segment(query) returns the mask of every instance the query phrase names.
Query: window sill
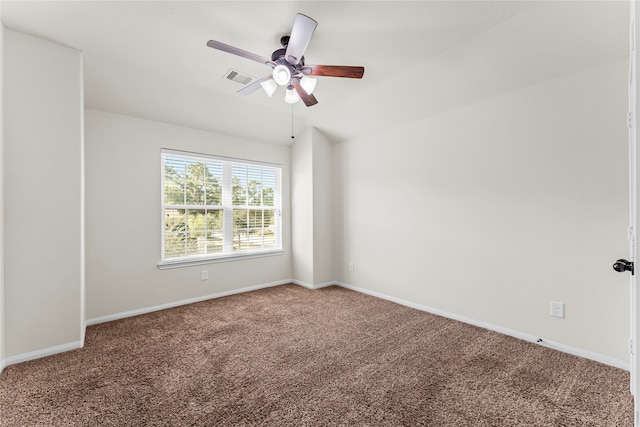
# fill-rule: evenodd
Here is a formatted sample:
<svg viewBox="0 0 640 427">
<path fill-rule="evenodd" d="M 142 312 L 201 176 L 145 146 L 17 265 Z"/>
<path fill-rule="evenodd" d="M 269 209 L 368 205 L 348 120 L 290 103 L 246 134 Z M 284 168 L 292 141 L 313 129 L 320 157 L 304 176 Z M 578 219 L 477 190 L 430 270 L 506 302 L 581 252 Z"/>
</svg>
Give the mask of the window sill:
<svg viewBox="0 0 640 427">
<path fill-rule="evenodd" d="M 242 260 L 274 256 L 279 256 L 284 254 L 284 250 L 271 250 L 273 251 L 257 252 L 238 254 L 234 254 L 223 256 L 219 256 L 214 258 L 192 259 L 160 262 L 157 265 L 160 270 L 184 267 L 199 265 Z"/>
</svg>

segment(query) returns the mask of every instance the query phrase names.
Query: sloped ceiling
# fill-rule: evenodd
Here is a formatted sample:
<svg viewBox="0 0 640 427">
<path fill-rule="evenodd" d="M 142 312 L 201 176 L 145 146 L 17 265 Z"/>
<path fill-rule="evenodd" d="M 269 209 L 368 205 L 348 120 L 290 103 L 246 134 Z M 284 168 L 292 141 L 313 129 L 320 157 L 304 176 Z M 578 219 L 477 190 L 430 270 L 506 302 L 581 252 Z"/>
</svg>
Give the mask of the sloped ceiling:
<svg viewBox="0 0 640 427">
<path fill-rule="evenodd" d="M 87 107 L 281 144 L 290 144 L 292 130 L 296 136 L 309 126 L 315 126 L 334 142 L 344 141 L 534 84 L 606 62 L 628 56 L 629 3 L 625 1 L 498 1 L 370 1 L 195 1 L 42 1 L 2 1 L 0 5 L 4 27 L 29 33 L 79 49 L 84 52 L 85 102 Z M 243 86 L 222 78 L 230 68 L 256 78 L 269 74 L 269 67 L 206 47 L 207 40 L 214 39 L 266 57 L 280 47 L 280 37 L 289 34 L 296 13 L 304 13 L 320 23 L 305 54 L 307 64 L 362 65 L 367 69 L 362 80 L 321 77 L 315 92 L 320 104 L 307 108 L 301 102 L 292 107 L 284 102 L 282 88 L 271 99 L 260 90 L 246 97 L 235 93 Z"/>
</svg>

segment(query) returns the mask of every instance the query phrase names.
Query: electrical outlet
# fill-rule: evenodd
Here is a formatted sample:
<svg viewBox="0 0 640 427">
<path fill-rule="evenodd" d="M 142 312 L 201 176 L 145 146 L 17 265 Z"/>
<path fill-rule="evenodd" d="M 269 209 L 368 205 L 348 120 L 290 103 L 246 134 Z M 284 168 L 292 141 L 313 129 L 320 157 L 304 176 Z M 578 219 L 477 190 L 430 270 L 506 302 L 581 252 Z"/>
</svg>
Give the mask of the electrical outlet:
<svg viewBox="0 0 640 427">
<path fill-rule="evenodd" d="M 550 314 L 552 317 L 563 318 L 565 317 L 565 312 L 564 303 L 551 301 L 550 304 Z"/>
<path fill-rule="evenodd" d="M 348 267 L 350 272 L 354 272 L 354 264 L 353 262 L 349 262 L 349 263 Z"/>
<path fill-rule="evenodd" d="M 201 280 L 203 281 L 208 280 L 208 270 L 202 270 L 201 273 Z"/>
</svg>

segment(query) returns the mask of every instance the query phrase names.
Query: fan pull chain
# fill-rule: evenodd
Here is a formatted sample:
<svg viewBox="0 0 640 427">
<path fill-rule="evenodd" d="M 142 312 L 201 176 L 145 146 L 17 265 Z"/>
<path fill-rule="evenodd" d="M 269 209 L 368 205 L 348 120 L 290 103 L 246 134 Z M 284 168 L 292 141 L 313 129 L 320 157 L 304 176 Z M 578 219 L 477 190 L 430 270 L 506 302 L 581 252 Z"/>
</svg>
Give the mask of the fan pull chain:
<svg viewBox="0 0 640 427">
<path fill-rule="evenodd" d="M 294 123 L 293 108 L 293 104 L 291 104 L 291 138 L 294 139 Z"/>
</svg>

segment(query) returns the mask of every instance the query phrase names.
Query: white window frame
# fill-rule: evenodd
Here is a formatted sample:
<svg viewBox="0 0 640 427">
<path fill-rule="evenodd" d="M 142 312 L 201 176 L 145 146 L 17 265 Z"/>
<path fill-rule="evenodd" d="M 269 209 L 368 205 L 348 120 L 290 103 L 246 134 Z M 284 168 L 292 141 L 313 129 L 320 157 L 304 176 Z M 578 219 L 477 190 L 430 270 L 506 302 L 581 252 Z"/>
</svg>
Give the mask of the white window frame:
<svg viewBox="0 0 640 427">
<path fill-rule="evenodd" d="M 158 267 L 162 269 L 193 265 L 205 264 L 268 256 L 280 255 L 284 253 L 282 249 L 282 166 L 277 164 L 227 157 L 168 149 L 161 149 L 161 177 L 160 181 L 161 201 L 161 252 Z M 165 156 L 177 156 L 187 159 L 198 161 L 213 161 L 222 163 L 223 167 L 222 190 L 222 205 L 214 207 L 223 211 L 223 253 L 200 255 L 190 255 L 169 258 L 165 258 L 165 231 L 166 209 L 176 209 L 176 205 L 165 204 Z M 275 246 L 271 248 L 245 249 L 233 249 L 233 209 L 256 209 L 256 206 L 234 206 L 232 198 L 232 165 L 253 166 L 273 170 L 275 174 L 274 199 L 274 220 Z M 205 205 L 192 205 L 179 205 L 179 206 L 194 209 L 203 209 Z M 258 209 L 264 209 L 263 205 Z"/>
</svg>

